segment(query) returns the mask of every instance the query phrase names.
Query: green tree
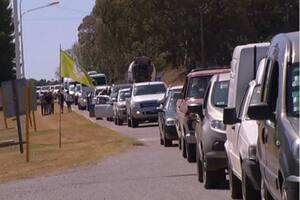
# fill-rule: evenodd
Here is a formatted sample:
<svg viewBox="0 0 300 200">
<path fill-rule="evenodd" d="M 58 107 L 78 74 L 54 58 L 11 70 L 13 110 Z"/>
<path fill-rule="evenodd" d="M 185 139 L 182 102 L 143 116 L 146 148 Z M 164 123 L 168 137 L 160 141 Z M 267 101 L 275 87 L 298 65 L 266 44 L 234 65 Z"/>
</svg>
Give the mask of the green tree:
<svg viewBox="0 0 300 200">
<path fill-rule="evenodd" d="M 14 29 L 12 21 L 12 10 L 9 5 L 10 0 L 1 0 L 0 3 L 0 57 L 0 82 L 7 80 L 10 80 L 15 78 L 15 64 L 14 60 L 15 58 L 15 49 L 13 40 L 14 38 Z"/>
</svg>

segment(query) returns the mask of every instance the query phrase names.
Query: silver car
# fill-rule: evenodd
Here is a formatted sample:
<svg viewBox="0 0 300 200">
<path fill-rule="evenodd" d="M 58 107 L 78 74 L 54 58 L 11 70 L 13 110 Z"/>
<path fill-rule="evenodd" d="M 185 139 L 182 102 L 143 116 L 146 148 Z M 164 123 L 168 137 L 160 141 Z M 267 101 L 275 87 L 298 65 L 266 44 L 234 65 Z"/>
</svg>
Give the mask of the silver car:
<svg viewBox="0 0 300 200">
<path fill-rule="evenodd" d="M 118 92 L 117 99 L 116 97 L 116 102 L 114 102 L 113 109 L 114 114 L 113 118 L 115 125 L 122 125 L 125 120 L 126 122 L 127 118 L 126 101 L 126 99 L 131 97 L 131 88 L 126 88 L 124 89 L 120 89 Z"/>
<path fill-rule="evenodd" d="M 230 73 L 224 73 L 222 74 L 214 75 L 211 79 L 207 88 L 202 108 L 202 112 L 197 116 L 196 131 L 196 158 L 198 170 L 198 179 L 200 182 L 204 182 L 204 186 L 207 188 L 213 188 L 217 186 L 216 184 L 225 182 L 225 170 L 227 167 L 227 160 L 225 151 L 224 144 L 226 140 L 226 125 L 223 124 L 223 109 L 227 106 L 229 83 Z"/>
</svg>

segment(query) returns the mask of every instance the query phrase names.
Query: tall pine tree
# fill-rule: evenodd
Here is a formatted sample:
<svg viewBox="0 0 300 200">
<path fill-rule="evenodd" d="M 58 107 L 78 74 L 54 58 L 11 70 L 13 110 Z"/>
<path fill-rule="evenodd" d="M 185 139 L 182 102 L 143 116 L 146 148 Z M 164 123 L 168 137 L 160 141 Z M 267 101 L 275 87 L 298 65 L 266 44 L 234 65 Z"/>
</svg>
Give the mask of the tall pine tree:
<svg viewBox="0 0 300 200">
<path fill-rule="evenodd" d="M 14 36 L 14 28 L 12 20 L 12 10 L 9 4 L 10 0 L 0 0 L 0 83 L 6 80 L 10 80 L 15 78 L 15 63 L 14 61 L 15 57 Z"/>
</svg>

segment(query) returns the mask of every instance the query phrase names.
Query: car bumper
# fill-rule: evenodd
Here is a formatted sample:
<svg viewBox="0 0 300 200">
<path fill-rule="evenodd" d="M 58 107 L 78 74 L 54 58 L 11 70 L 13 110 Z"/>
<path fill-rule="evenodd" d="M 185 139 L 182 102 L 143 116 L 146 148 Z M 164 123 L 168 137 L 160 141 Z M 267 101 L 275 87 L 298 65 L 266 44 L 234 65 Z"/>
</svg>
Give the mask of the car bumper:
<svg viewBox="0 0 300 200">
<path fill-rule="evenodd" d="M 119 119 L 124 120 L 127 118 L 127 113 L 126 109 L 122 110 L 118 110 L 117 112 L 117 115 Z"/>
<path fill-rule="evenodd" d="M 285 180 L 284 185 L 285 190 L 286 188 L 287 194 L 287 199 L 290 200 L 299 199 L 299 189 L 300 177 L 298 176 L 288 176 Z"/>
<path fill-rule="evenodd" d="M 133 109 L 131 114 L 136 120 L 141 121 L 151 121 L 156 122 L 158 119 L 158 113 L 157 108 L 135 108 L 137 109 Z"/>
<path fill-rule="evenodd" d="M 256 190 L 260 190 L 260 185 L 261 177 L 259 165 L 255 160 L 250 159 L 246 159 L 242 161 L 242 166 L 251 182 L 253 186 Z"/>
<path fill-rule="evenodd" d="M 178 138 L 178 136 L 175 125 L 170 126 L 166 126 L 166 124 L 164 128 L 165 132 L 165 135 L 167 139 L 177 140 Z"/>
</svg>

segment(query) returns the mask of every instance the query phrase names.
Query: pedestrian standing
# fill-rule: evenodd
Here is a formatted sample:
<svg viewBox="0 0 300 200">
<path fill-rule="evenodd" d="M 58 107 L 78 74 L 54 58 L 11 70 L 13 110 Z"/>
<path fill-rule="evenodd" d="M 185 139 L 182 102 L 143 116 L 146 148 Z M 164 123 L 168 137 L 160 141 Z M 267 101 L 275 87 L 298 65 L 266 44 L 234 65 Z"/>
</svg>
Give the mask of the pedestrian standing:
<svg viewBox="0 0 300 200">
<path fill-rule="evenodd" d="M 43 117 L 45 114 L 45 93 L 43 92 L 41 92 L 40 103 L 41 101 L 41 113 Z"/>
<path fill-rule="evenodd" d="M 54 114 L 54 96 L 52 91 L 50 97 L 51 95 L 51 114 Z"/>
<path fill-rule="evenodd" d="M 60 89 L 58 93 L 58 99 L 59 97 L 58 102 L 60 106 L 60 110 L 62 114 L 63 112 L 64 104 L 65 98 L 64 100 L 64 95 L 61 91 Z"/>
<path fill-rule="evenodd" d="M 67 90 L 66 95 L 66 100 L 68 111 L 69 112 L 73 111 L 72 110 L 71 105 L 72 101 L 72 97 Z"/>
</svg>

